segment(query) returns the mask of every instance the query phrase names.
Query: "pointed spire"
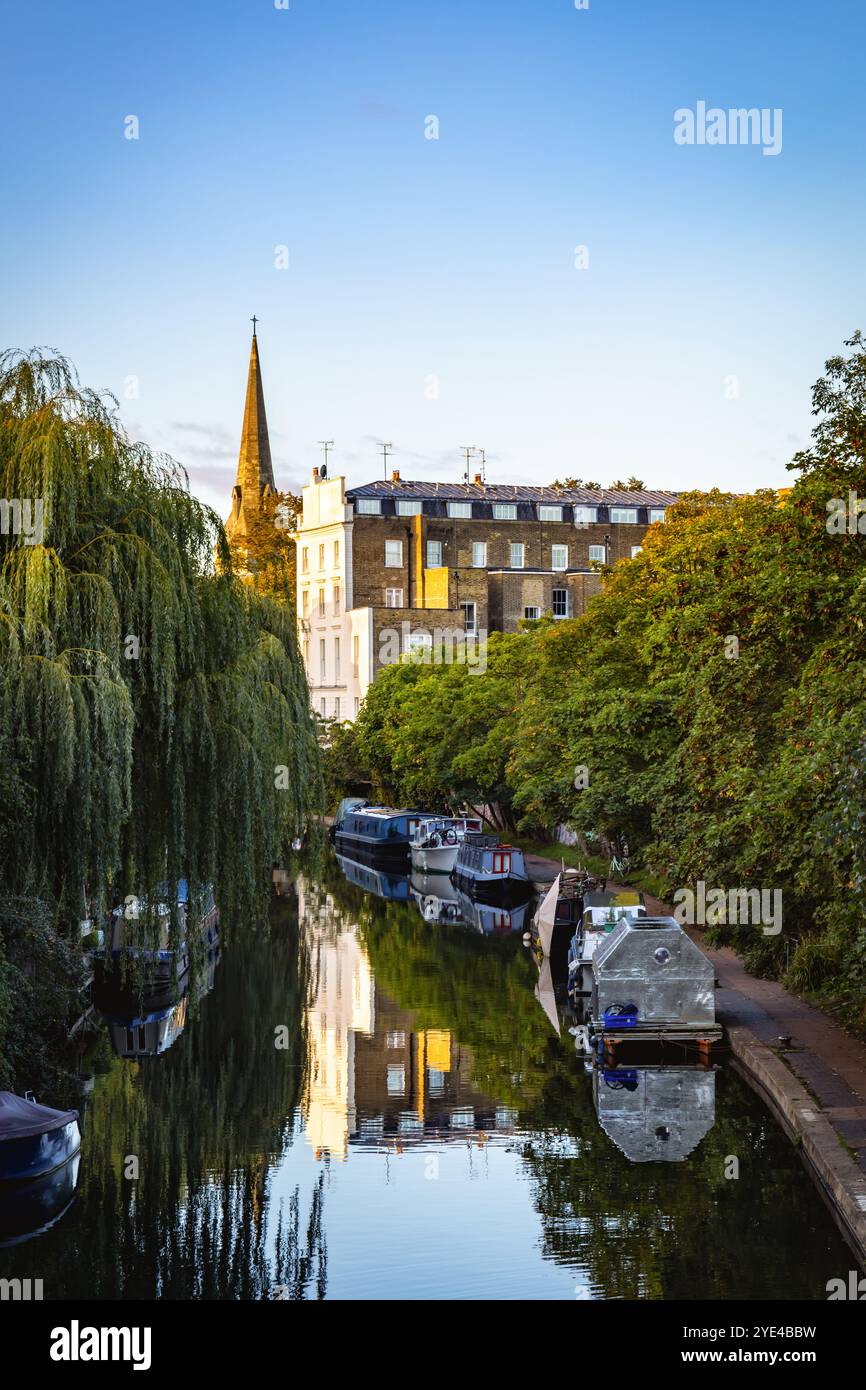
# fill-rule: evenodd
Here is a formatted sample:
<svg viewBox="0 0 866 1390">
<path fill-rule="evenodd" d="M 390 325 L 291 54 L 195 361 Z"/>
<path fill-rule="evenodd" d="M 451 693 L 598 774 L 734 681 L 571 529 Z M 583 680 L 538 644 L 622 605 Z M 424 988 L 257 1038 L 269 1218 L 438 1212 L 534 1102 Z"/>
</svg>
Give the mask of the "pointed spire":
<svg viewBox="0 0 866 1390">
<path fill-rule="evenodd" d="M 227 523 L 229 534 L 245 532 L 260 508 L 263 497 L 275 489 L 256 333 L 254 320 L 237 476 L 233 496 L 232 513 Z"/>
</svg>

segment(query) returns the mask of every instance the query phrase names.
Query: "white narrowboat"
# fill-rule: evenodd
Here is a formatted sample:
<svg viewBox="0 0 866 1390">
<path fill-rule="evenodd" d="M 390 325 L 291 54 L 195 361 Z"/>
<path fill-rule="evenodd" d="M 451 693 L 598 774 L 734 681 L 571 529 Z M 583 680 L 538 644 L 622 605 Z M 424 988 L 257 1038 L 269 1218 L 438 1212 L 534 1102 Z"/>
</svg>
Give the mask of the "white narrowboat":
<svg viewBox="0 0 866 1390">
<path fill-rule="evenodd" d="M 450 874 L 455 867 L 459 846 L 467 833 L 480 833 L 483 829 L 481 821 L 476 818 L 462 818 L 434 816 L 421 820 L 410 840 L 410 849 L 413 872 Z"/>
</svg>

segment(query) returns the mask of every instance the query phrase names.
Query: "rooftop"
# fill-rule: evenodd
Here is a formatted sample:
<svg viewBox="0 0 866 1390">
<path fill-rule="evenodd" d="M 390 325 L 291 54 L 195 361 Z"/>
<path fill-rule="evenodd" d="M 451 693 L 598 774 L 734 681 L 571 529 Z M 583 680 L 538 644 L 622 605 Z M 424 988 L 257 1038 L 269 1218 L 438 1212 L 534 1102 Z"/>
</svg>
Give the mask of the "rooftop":
<svg viewBox="0 0 866 1390">
<path fill-rule="evenodd" d="M 538 487 L 506 484 L 380 480 L 346 490 L 346 499 L 364 498 L 460 501 L 521 502 L 558 504 L 619 505 L 666 507 L 678 501 L 678 494 L 666 491 L 613 489 L 603 489 Z"/>
</svg>

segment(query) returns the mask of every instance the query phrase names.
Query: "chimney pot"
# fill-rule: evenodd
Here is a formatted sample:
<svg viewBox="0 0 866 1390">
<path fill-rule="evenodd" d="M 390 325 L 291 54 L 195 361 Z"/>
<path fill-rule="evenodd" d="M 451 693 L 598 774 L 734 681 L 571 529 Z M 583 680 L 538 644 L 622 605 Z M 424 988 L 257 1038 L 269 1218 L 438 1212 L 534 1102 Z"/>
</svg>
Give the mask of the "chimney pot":
<svg viewBox="0 0 866 1390">
<path fill-rule="evenodd" d="M 393 470 L 392 475 L 392 482 L 400 482 L 400 472 L 397 470 Z"/>
<path fill-rule="evenodd" d="M 482 476 L 479 472 L 475 476 L 474 481 L 476 485 L 482 485 Z"/>
<path fill-rule="evenodd" d="M 317 481 L 319 477 L 319 470 L 318 466 L 313 466 L 313 482 Z"/>
</svg>

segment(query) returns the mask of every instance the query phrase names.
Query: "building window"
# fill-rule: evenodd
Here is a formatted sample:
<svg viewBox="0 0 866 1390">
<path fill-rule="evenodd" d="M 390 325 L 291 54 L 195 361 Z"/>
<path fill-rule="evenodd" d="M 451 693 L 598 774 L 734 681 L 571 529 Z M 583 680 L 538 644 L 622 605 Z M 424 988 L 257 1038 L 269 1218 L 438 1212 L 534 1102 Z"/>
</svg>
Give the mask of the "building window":
<svg viewBox="0 0 866 1390">
<path fill-rule="evenodd" d="M 405 1092 L 405 1069 L 403 1064 L 387 1064 L 387 1081 L 386 1079 L 387 1093 L 390 1095 L 402 1096 Z"/>
<path fill-rule="evenodd" d="M 447 508 L 449 517 L 455 519 L 471 519 L 472 515 L 472 504 L 469 502 L 449 502 Z"/>
<path fill-rule="evenodd" d="M 649 524 L 662 523 L 665 521 L 666 510 L 663 508 L 653 508 L 649 510 Z"/>
<path fill-rule="evenodd" d="M 562 506 L 556 505 L 539 505 L 537 509 L 538 520 L 544 522 L 561 522 L 563 518 L 563 510 Z"/>
<path fill-rule="evenodd" d="M 402 568 L 403 562 L 403 544 L 401 540 L 386 540 L 385 545 L 385 557 L 384 562 L 386 567 L 395 567 Z"/>
<path fill-rule="evenodd" d="M 302 616 L 306 618 L 308 616 L 309 608 L 309 589 L 304 588 L 301 595 L 302 601 Z"/>
<path fill-rule="evenodd" d="M 596 523 L 597 519 L 597 508 L 593 506 L 578 505 L 573 508 L 575 526 L 583 526 Z"/>
<path fill-rule="evenodd" d="M 334 660 L 335 664 L 334 669 L 335 674 L 334 683 L 335 685 L 340 683 L 341 676 L 340 665 L 340 638 L 338 636 L 334 638 Z"/>
<path fill-rule="evenodd" d="M 358 673 L 359 663 L 359 637 L 357 634 L 353 636 L 353 655 L 352 659 L 353 665 L 353 672 L 356 677 Z"/>
<path fill-rule="evenodd" d="M 482 541 L 477 541 L 472 543 L 472 567 L 485 568 L 487 565 L 487 543 Z"/>
<path fill-rule="evenodd" d="M 568 569 L 568 545 L 554 545 L 552 548 L 552 569 L 555 571 L 563 571 Z"/>
<path fill-rule="evenodd" d="M 340 544 L 339 540 L 335 540 L 333 544 L 333 567 L 338 569 L 340 561 Z"/>
<path fill-rule="evenodd" d="M 606 549 L 605 545 L 597 545 L 589 545 L 589 562 L 596 562 L 605 563 L 606 559 Z"/>
<path fill-rule="evenodd" d="M 395 588 L 387 588 L 385 591 L 385 606 L 388 608 L 403 608 L 403 590 Z"/>
<path fill-rule="evenodd" d="M 420 515 L 422 510 L 422 503 L 418 500 L 406 500 L 398 499 L 396 505 L 396 514 L 399 516 L 411 516 Z"/>
<path fill-rule="evenodd" d="M 636 545 L 631 547 L 631 558 L 635 558 L 642 550 L 642 546 Z"/>
<path fill-rule="evenodd" d="M 495 503 L 493 506 L 493 515 L 496 520 L 517 520 L 517 506 L 513 503 Z"/>
<path fill-rule="evenodd" d="M 358 498 L 355 502 L 355 509 L 357 514 L 362 515 L 381 515 L 381 503 L 378 499 L 368 498 Z"/>
<path fill-rule="evenodd" d="M 528 606 L 524 608 L 524 619 L 533 621 L 540 619 L 540 608 L 537 606 Z"/>
<path fill-rule="evenodd" d="M 613 524 L 637 524 L 637 508 L 613 507 L 610 513 L 610 519 Z"/>
<path fill-rule="evenodd" d="M 334 703 L 334 715 L 335 719 L 340 720 L 340 698 L 336 696 Z"/>
<path fill-rule="evenodd" d="M 310 655 L 310 645 L 309 640 L 305 640 L 303 646 L 303 652 L 305 668 L 309 671 Z"/>
<path fill-rule="evenodd" d="M 442 566 L 442 541 L 427 541 L 426 546 L 426 564 L 427 568 L 437 568 Z"/>
<path fill-rule="evenodd" d="M 360 702 L 360 698 L 356 696 L 354 699 L 354 711 L 356 718 L 359 714 Z"/>
<path fill-rule="evenodd" d="M 340 612 L 341 595 L 340 586 L 339 584 L 333 584 L 333 610 L 334 616 L 339 616 Z"/>
<path fill-rule="evenodd" d="M 323 637 L 320 641 L 320 684 L 326 684 L 326 643 Z"/>
<path fill-rule="evenodd" d="M 318 567 L 321 572 L 325 567 L 325 545 L 320 543 L 318 550 Z"/>
<path fill-rule="evenodd" d="M 306 575 L 309 571 L 309 548 L 305 546 L 302 548 L 301 557 L 301 572 Z"/>
<path fill-rule="evenodd" d="M 476 606 L 475 602 L 464 602 L 459 605 L 463 611 L 464 617 L 464 632 L 474 634 L 476 631 Z"/>
<path fill-rule="evenodd" d="M 511 568 L 520 569 L 524 568 L 524 560 L 525 548 L 523 543 L 512 543 L 510 546 L 510 564 Z"/>
<path fill-rule="evenodd" d="M 321 586 L 318 591 L 318 617 L 324 617 L 326 612 L 325 595 L 325 589 Z"/>
<path fill-rule="evenodd" d="M 554 588 L 552 592 L 552 610 L 554 618 L 567 618 L 569 614 L 568 590 L 561 588 Z"/>
</svg>

